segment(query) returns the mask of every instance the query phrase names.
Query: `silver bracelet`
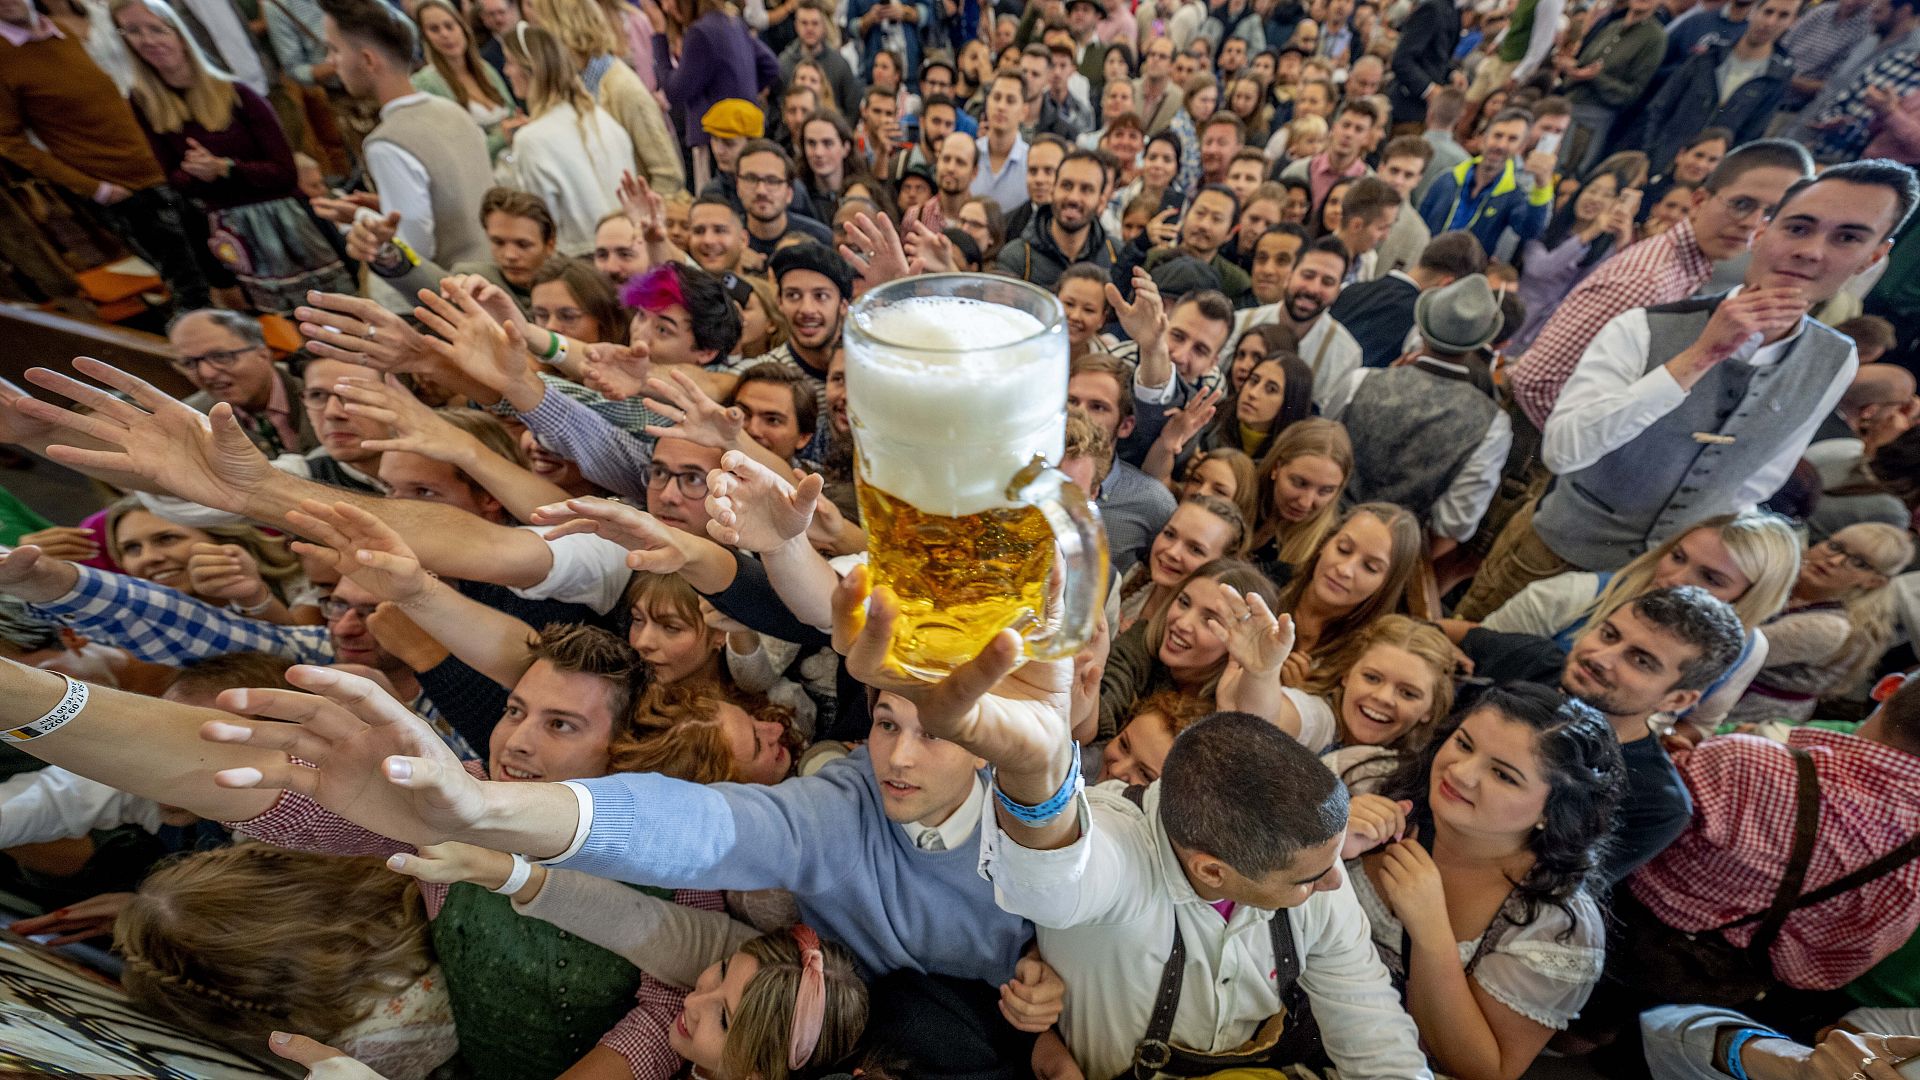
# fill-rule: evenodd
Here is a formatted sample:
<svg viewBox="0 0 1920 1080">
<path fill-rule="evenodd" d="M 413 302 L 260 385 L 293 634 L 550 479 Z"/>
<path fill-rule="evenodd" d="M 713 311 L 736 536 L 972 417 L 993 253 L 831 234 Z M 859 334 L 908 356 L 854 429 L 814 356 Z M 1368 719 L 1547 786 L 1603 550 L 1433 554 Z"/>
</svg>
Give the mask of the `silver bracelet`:
<svg viewBox="0 0 1920 1080">
<path fill-rule="evenodd" d="M 89 690 L 88 685 L 63 674 L 66 684 L 66 689 L 58 703 L 43 716 L 25 725 L 0 732 L 0 740 L 19 742 L 30 741 L 58 729 L 80 714 L 88 702 Z"/>
<path fill-rule="evenodd" d="M 522 855 L 516 853 L 511 855 L 512 869 L 506 881 L 500 886 L 491 890 L 497 894 L 511 896 L 521 890 L 527 883 L 531 875 L 531 863 Z"/>
<path fill-rule="evenodd" d="M 266 599 L 258 604 L 250 606 L 244 605 L 237 602 L 229 602 L 228 608 L 237 613 L 250 617 L 261 615 L 270 609 L 276 600 L 270 590 Z"/>
</svg>

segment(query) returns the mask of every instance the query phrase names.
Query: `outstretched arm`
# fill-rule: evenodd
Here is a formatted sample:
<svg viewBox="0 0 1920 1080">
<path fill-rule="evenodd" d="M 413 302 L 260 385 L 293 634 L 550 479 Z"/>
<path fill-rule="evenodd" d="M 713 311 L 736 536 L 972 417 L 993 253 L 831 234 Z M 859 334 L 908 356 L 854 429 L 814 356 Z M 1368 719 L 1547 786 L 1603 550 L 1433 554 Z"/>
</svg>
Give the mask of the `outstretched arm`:
<svg viewBox="0 0 1920 1080">
<path fill-rule="evenodd" d="M 531 665 L 534 629 L 517 618 L 471 599 L 423 570 L 413 553 L 392 529 L 370 514 L 342 501 L 329 505 L 311 501 L 289 515 L 289 522 L 316 542 L 296 542 L 295 549 L 329 566 L 375 595 L 398 606 L 405 615 L 464 662 L 502 687 L 512 688 Z"/>
<path fill-rule="evenodd" d="M 525 588 L 540 583 L 552 568 L 552 556 L 541 538 L 527 531 L 492 524 L 456 508 L 417 500 L 383 500 L 345 492 L 276 470 L 242 433 L 229 405 L 219 403 L 207 416 L 196 412 L 145 381 L 98 360 L 82 357 L 74 360 L 75 369 L 130 397 L 130 402 L 49 369 L 30 369 L 29 380 L 95 411 L 85 415 L 30 398 L 15 404 L 23 415 L 61 428 L 60 441 L 48 448 L 48 457 L 73 467 L 135 476 L 142 485 L 171 493 L 197 503 L 279 526 L 303 500 L 347 501 L 383 519 L 405 539 L 428 569 L 448 576 Z M 68 442 L 66 432 L 81 437 Z"/>
<path fill-rule="evenodd" d="M 278 794 L 268 791 L 233 790 L 217 786 L 213 775 L 221 769 L 284 766 L 285 755 L 253 747 L 214 745 L 201 740 L 199 732 L 208 723 L 235 719 L 228 713 L 92 686 L 85 707 L 68 723 L 29 741 L 9 741 L 10 746 L 91 780 L 168 805 L 180 806 L 206 819 L 234 821 L 256 817 L 272 807 Z M 67 685 L 61 676 L 0 659 L 0 729 L 9 730 L 31 722 L 47 713 L 61 699 Z"/>
</svg>

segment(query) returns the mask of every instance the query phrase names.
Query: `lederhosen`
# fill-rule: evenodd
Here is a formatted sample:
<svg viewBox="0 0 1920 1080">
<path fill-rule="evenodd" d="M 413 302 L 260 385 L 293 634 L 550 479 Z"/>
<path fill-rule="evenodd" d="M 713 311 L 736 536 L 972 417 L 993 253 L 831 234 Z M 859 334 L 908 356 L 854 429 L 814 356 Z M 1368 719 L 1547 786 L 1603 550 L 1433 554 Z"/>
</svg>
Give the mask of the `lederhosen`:
<svg viewBox="0 0 1920 1080">
<path fill-rule="evenodd" d="M 1796 767 L 1796 813 L 1793 842 L 1781 881 L 1767 909 L 1704 931 L 1688 933 L 1669 927 L 1637 900 L 1629 890 L 1622 890 L 1616 902 L 1617 913 L 1628 930 L 1627 947 L 1609 958 L 1610 977 L 1631 976 L 1631 985 L 1660 988 L 1662 999 L 1729 1007 L 1746 1003 L 1778 984 L 1769 953 L 1789 917 L 1797 910 L 1817 905 L 1899 870 L 1920 855 L 1920 836 L 1915 836 L 1874 861 L 1819 888 L 1802 891 L 1818 831 L 1820 813 L 1818 783 L 1812 757 L 1803 749 L 1788 747 Z M 1728 930 L 1758 923 L 1747 947 L 1734 946 L 1725 936 Z"/>
<path fill-rule="evenodd" d="M 1136 1044 L 1130 1066 L 1113 1080 L 1150 1080 L 1158 1074 L 1180 1077 L 1200 1077 L 1226 1069 L 1249 1067 L 1273 1067 L 1316 1062 L 1324 1058 L 1320 1037 L 1304 987 L 1299 986 L 1300 961 L 1287 912 L 1278 910 L 1269 920 L 1276 984 L 1281 1003 L 1280 1011 L 1261 1024 L 1251 1039 L 1238 1048 L 1218 1054 L 1189 1049 L 1171 1042 L 1172 1025 L 1181 999 L 1186 954 L 1183 937 L 1176 919 L 1170 956 L 1165 964 L 1145 1035 Z M 1136 784 L 1125 789 L 1126 798 L 1142 809 L 1146 786 Z"/>
</svg>

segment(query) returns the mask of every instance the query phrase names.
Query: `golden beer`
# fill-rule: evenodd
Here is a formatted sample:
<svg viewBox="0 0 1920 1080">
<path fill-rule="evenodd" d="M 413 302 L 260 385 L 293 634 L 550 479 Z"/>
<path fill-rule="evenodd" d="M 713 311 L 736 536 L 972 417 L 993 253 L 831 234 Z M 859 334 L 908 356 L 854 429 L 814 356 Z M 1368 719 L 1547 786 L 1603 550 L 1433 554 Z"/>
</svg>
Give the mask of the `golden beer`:
<svg viewBox="0 0 1920 1080">
<path fill-rule="evenodd" d="M 873 584 L 893 590 L 903 612 L 892 643 L 892 659 L 908 672 L 935 679 L 975 656 L 1002 629 L 1012 627 L 1026 639 L 1029 655 L 1051 658 L 1074 653 L 1091 634 L 1107 580 L 1104 534 L 1092 504 L 1055 469 L 1064 445 L 1068 351 L 1061 308 L 1052 296 L 1026 283 L 982 275 L 950 274 L 901 279 L 871 290 L 855 305 L 846 329 L 848 406 L 856 450 L 856 476 Z M 1057 547 L 1066 557 L 1067 577 L 1058 627 L 1047 625 L 1047 589 Z"/>
</svg>

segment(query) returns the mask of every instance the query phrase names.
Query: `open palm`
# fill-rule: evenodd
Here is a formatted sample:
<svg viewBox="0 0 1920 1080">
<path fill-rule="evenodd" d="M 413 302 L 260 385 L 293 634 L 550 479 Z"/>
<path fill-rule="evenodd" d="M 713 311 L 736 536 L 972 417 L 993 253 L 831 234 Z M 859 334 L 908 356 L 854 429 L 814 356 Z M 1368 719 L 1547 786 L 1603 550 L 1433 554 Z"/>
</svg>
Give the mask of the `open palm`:
<svg viewBox="0 0 1920 1080">
<path fill-rule="evenodd" d="M 330 504 L 308 499 L 287 514 L 290 526 L 313 542 L 295 541 L 295 549 L 322 562 L 382 599 L 403 605 L 417 600 L 431 588 L 432 578 L 423 570 L 415 554 L 392 528 L 370 513 L 346 502 Z"/>
</svg>

